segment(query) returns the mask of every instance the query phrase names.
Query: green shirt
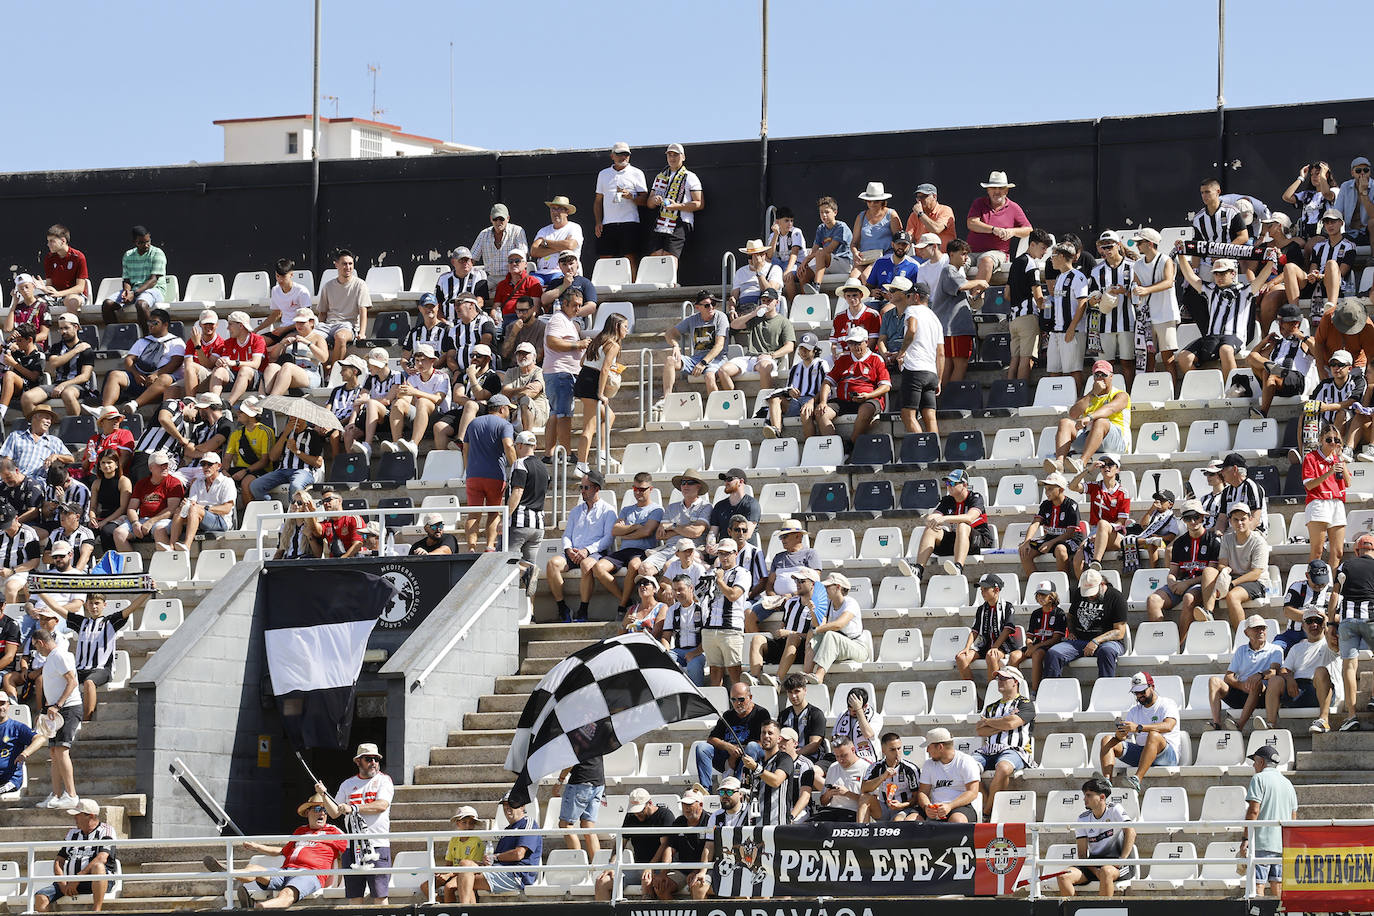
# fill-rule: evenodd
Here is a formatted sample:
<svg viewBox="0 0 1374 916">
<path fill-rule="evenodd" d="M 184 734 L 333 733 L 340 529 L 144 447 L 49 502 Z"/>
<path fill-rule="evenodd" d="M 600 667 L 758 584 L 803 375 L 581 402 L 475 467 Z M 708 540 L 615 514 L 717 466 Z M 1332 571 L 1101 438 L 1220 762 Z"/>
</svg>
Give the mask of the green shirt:
<svg viewBox="0 0 1374 916">
<path fill-rule="evenodd" d="M 1267 767 L 1253 776 L 1247 788 L 1246 802 L 1259 802 L 1258 819 L 1279 821 L 1292 819 L 1298 806 L 1295 789 L 1289 780 L 1274 766 Z M 1283 849 L 1281 828 L 1275 827 L 1255 828 L 1255 852 L 1261 851 L 1278 853 Z"/>
<path fill-rule="evenodd" d="M 125 252 L 122 259 L 122 276 L 136 288 L 142 285 L 152 276 L 156 275 L 160 277 L 154 287 L 166 298 L 169 294 L 168 289 L 167 263 L 165 254 L 160 248 L 150 245 L 147 253 L 141 253 L 134 247 Z"/>
<path fill-rule="evenodd" d="M 755 356 L 774 352 L 788 342 L 796 343 L 795 333 L 791 321 L 785 317 L 776 313 L 770 318 L 756 317 L 751 319 L 743 330 L 736 332 L 736 342 L 742 346 L 746 354 Z"/>
</svg>

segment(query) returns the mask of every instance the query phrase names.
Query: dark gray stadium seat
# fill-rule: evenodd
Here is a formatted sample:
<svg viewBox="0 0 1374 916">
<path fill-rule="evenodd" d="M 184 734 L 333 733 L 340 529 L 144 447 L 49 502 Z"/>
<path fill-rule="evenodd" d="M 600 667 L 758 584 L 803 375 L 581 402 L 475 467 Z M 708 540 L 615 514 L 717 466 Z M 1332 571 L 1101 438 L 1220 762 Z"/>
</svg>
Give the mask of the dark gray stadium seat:
<svg viewBox="0 0 1374 916">
<path fill-rule="evenodd" d="M 902 437 L 900 455 L 898 463 L 903 465 L 916 464 L 928 464 L 940 461 L 940 448 L 938 436 L 934 433 L 922 432 L 924 433 L 908 433 Z"/>
<path fill-rule="evenodd" d="M 852 466 L 882 466 L 892 463 L 894 452 L 892 437 L 884 433 L 866 434 L 855 438 L 852 451 L 846 464 Z"/>
<path fill-rule="evenodd" d="M 388 529 L 394 529 L 410 525 L 417 524 L 418 518 L 414 513 L 388 513 L 385 517 L 385 522 Z M 413 508 L 414 504 L 412 499 L 408 496 L 400 496 L 398 497 L 387 497 L 380 500 L 377 507 L 383 509 L 398 508 Z"/>
<path fill-rule="evenodd" d="M 1029 406 L 1031 402 L 1032 394 L 1028 379 L 1001 379 L 990 383 L 985 414 L 995 416 L 1010 416 L 1012 411 Z"/>
<path fill-rule="evenodd" d="M 1010 335 L 1006 333 L 998 333 L 979 339 L 975 359 L 970 362 L 970 369 L 976 368 L 981 370 L 996 369 L 1004 369 L 1010 363 Z"/>
<path fill-rule="evenodd" d="M 983 407 L 981 388 L 978 382 L 970 380 L 945 382 L 937 401 L 937 417 L 944 419 L 966 418 L 976 411 L 981 411 Z"/>
<path fill-rule="evenodd" d="M 389 311 L 378 314 L 372 328 L 373 336 L 361 340 L 358 345 L 362 347 L 389 347 L 397 345 L 407 336 L 411 327 L 409 315 L 403 311 Z"/>
<path fill-rule="evenodd" d="M 982 431 L 962 431 L 953 433 L 947 438 L 944 451 L 944 462 L 970 464 L 986 457 L 984 438 Z"/>
<path fill-rule="evenodd" d="M 407 450 L 393 453 L 385 454 L 380 459 L 377 473 L 374 480 L 378 482 L 387 482 L 397 486 L 402 485 L 407 481 L 415 478 L 417 474 L 415 459 Z"/>
<path fill-rule="evenodd" d="M 364 456 L 357 453 L 339 454 L 334 460 L 326 477 L 328 483 L 338 485 L 353 486 L 370 481 L 369 460 Z"/>
<path fill-rule="evenodd" d="M 95 424 L 94 419 L 91 415 L 83 413 L 76 416 L 67 416 L 63 418 L 57 431 L 58 436 L 62 441 L 70 446 L 83 446 L 95 434 Z"/>
<path fill-rule="evenodd" d="M 900 497 L 900 508 L 904 510 L 925 511 L 933 508 L 939 501 L 941 494 L 939 482 L 934 479 L 916 479 L 906 481 L 903 485 Z"/>
<path fill-rule="evenodd" d="M 856 486 L 854 494 L 854 507 L 855 511 L 880 513 L 893 510 L 895 506 L 893 487 L 891 481 L 884 479 L 864 481 Z"/>
<path fill-rule="evenodd" d="M 847 486 L 842 482 L 832 481 L 814 483 L 810 492 L 808 512 L 814 514 L 829 514 L 848 511 L 850 507 L 850 501 Z"/>
<path fill-rule="evenodd" d="M 112 357 L 123 357 L 139 338 L 140 334 L 138 325 L 134 323 L 117 323 L 106 326 L 101 342 L 98 354 L 105 353 Z"/>
</svg>

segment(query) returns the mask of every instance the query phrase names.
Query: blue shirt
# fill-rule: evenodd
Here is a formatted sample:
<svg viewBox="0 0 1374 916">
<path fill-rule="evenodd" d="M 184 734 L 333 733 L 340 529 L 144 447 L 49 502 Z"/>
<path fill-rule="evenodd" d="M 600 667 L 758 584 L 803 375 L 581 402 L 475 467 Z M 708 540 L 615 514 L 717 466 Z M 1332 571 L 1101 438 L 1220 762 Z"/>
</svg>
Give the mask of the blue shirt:
<svg viewBox="0 0 1374 916">
<path fill-rule="evenodd" d="M 607 503 L 598 499 L 590 508 L 585 501 L 580 501 L 569 513 L 562 542 L 563 549 L 585 549 L 594 554 L 603 554 L 609 550 L 614 540 L 613 526 L 617 518 L 616 511 Z"/>
<path fill-rule="evenodd" d="M 661 521 L 663 514 L 662 506 L 648 505 L 641 508 L 637 503 L 633 503 L 621 510 L 619 520 L 623 523 L 636 526 L 646 524 L 651 521 Z M 657 548 L 659 542 L 657 537 L 647 538 L 621 538 L 621 549 L 636 548 L 646 550 L 653 550 Z"/>
<path fill-rule="evenodd" d="M 538 835 L 520 835 L 522 830 L 535 829 L 535 826 L 527 816 L 509 825 L 509 833 L 500 837 L 495 845 L 495 854 L 499 855 L 518 847 L 525 847 L 527 854 L 517 862 L 500 861 L 493 863 L 504 868 L 514 865 L 536 866 L 542 859 L 542 837 Z M 535 882 L 536 874 L 532 871 L 510 873 L 527 886 Z"/>
<path fill-rule="evenodd" d="M 1283 661 L 1283 650 L 1278 644 L 1266 643 L 1260 650 L 1253 650 L 1247 641 L 1234 650 L 1233 657 L 1228 670 L 1234 674 L 1238 680 L 1244 681 L 1257 673 L 1263 672 L 1275 664 L 1281 665 Z"/>
<path fill-rule="evenodd" d="M 28 429 L 12 432 L 0 447 L 0 456 L 11 458 L 19 469 L 27 476 L 33 477 L 43 470 L 44 463 L 50 455 L 70 455 L 70 452 L 60 438 L 50 433 L 38 438 Z"/>
<path fill-rule="evenodd" d="M 35 738 L 34 731 L 18 720 L 11 718 L 0 724 L 0 786 L 11 781 L 17 786 L 21 785 L 24 775 L 24 766 L 19 756 Z"/>
<path fill-rule="evenodd" d="M 509 421 L 495 414 L 486 414 L 472 420 L 465 433 L 466 448 L 465 453 L 466 465 L 465 474 L 466 478 L 480 478 L 504 481 L 506 477 L 506 457 L 502 440 L 514 440 L 514 429 Z"/>
<path fill-rule="evenodd" d="M 871 288 L 878 288 L 890 282 L 894 276 L 904 276 L 911 280 L 913 284 L 917 281 L 917 272 L 920 266 L 920 262 L 909 255 L 899 263 L 894 263 L 893 255 L 885 255 L 874 262 L 866 285 Z"/>
<path fill-rule="evenodd" d="M 837 220 L 832 228 L 827 228 L 823 223 L 819 225 L 814 235 L 814 245 L 820 248 L 833 239 L 839 240 L 831 257 L 852 258 L 850 249 L 852 238 L 852 229 L 841 221 Z"/>
</svg>

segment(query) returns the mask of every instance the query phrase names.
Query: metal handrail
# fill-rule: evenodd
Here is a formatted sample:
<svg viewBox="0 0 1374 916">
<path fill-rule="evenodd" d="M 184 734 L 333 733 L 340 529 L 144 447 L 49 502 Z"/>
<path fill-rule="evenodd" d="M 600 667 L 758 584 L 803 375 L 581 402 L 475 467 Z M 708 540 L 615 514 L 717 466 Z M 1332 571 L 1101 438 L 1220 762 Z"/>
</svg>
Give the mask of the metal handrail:
<svg viewBox="0 0 1374 916">
<path fill-rule="evenodd" d="M 428 507 L 420 506 L 327 511 L 266 513 L 257 516 L 255 536 L 258 553 L 265 563 L 268 558 L 263 554 L 264 536 L 264 522 L 293 519 L 350 517 L 377 518 L 380 530 L 379 547 L 386 548 L 388 532 L 385 516 L 396 514 L 416 515 L 429 512 L 481 515 L 495 513 L 501 516 L 501 552 L 507 551 L 510 516 L 509 506 L 502 505 L 498 507 L 490 506 L 483 507 L 465 506 Z"/>
<path fill-rule="evenodd" d="M 720 298 L 722 303 L 729 297 L 732 287 L 733 278 L 736 268 L 736 263 L 735 252 L 727 250 L 724 254 L 722 260 L 722 285 Z"/>
<path fill-rule="evenodd" d="M 770 239 L 772 232 L 772 226 L 776 219 L 776 213 L 777 207 L 771 204 L 766 208 L 763 223 L 762 236 L 766 243 Z"/>
<path fill-rule="evenodd" d="M 551 457 L 551 482 L 553 486 L 553 504 L 554 524 L 561 527 L 565 524 L 568 513 L 568 473 L 569 455 L 567 450 L 559 443 L 554 447 Z"/>
<path fill-rule="evenodd" d="M 644 430 L 652 414 L 653 394 L 653 362 L 651 352 L 646 346 L 638 351 L 638 367 L 639 377 L 638 381 L 639 397 L 639 429 Z"/>
<path fill-rule="evenodd" d="M 504 588 L 519 575 L 520 569 L 518 565 L 507 566 L 505 572 L 494 586 L 490 588 L 487 596 L 465 622 L 448 640 L 444 646 L 424 668 L 409 687 L 409 692 L 414 692 L 424 685 L 428 677 L 446 657 L 468 634 L 502 593 Z"/>
</svg>

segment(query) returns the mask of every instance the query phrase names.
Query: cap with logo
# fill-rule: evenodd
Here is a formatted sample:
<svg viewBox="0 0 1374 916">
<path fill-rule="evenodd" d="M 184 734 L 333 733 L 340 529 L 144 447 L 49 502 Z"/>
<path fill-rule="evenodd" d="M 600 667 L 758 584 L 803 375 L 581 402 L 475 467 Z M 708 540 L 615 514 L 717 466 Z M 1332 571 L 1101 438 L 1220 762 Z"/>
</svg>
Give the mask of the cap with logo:
<svg viewBox="0 0 1374 916">
<path fill-rule="evenodd" d="M 1147 690 L 1155 687 L 1155 682 L 1152 676 L 1148 672 L 1140 671 L 1133 675 L 1130 682 L 1130 692 L 1135 693 L 1141 693 Z"/>
</svg>

